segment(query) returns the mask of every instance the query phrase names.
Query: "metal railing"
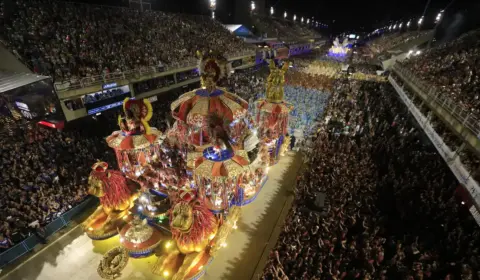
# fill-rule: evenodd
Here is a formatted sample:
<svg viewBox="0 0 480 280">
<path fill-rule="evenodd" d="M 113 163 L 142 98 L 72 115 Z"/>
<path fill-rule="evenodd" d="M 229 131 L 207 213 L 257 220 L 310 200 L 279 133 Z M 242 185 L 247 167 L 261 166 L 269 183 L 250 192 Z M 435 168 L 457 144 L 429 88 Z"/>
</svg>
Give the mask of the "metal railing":
<svg viewBox="0 0 480 280">
<path fill-rule="evenodd" d="M 393 66 L 394 71 L 400 74 L 409 82 L 414 85 L 425 95 L 431 100 L 435 102 L 451 115 L 459 122 L 465 127 L 469 129 L 473 134 L 480 138 L 480 120 L 479 116 L 475 115 L 463 106 L 464 105 L 459 104 L 453 100 L 445 94 L 438 91 L 434 86 L 429 84 L 422 80 L 416 75 L 398 63 Z"/>
<path fill-rule="evenodd" d="M 48 237 L 52 235 L 56 232 L 65 227 L 71 222 L 73 218 L 82 212 L 87 208 L 95 206 L 98 202 L 98 200 L 92 197 L 89 197 L 78 205 L 74 207 L 68 211 L 64 213 L 44 227 L 45 233 L 45 237 Z M 26 239 L 10 248 L 0 254 L 0 268 L 2 268 L 6 265 L 14 261 L 24 255 L 33 250 L 35 246 L 39 244 L 40 240 L 34 235 L 30 235 Z"/>
<path fill-rule="evenodd" d="M 173 63 L 169 65 L 164 65 L 156 67 L 152 66 L 121 72 L 115 72 L 104 75 L 98 75 L 62 81 L 63 82 L 55 82 L 54 86 L 57 91 L 66 91 L 71 90 L 109 83 L 117 81 L 120 79 L 127 80 L 157 73 L 161 73 L 179 69 L 192 67 L 193 69 L 198 64 L 197 59 L 192 58 L 178 63 Z M 228 56 L 229 60 L 238 57 L 250 55 L 254 56 L 257 53 L 248 50 L 231 53 Z"/>
</svg>

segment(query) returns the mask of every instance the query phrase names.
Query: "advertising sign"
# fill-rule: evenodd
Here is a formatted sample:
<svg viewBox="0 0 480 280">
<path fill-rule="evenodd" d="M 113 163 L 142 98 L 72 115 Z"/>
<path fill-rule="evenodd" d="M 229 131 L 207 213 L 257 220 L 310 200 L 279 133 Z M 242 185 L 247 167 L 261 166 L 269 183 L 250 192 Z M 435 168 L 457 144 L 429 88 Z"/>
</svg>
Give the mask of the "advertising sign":
<svg viewBox="0 0 480 280">
<path fill-rule="evenodd" d="M 128 85 L 118 87 L 116 83 L 109 84 L 104 84 L 103 86 L 104 90 L 86 95 L 82 98 L 88 115 L 96 114 L 103 111 L 120 106 L 121 106 L 125 98 L 130 97 L 130 89 Z"/>
</svg>

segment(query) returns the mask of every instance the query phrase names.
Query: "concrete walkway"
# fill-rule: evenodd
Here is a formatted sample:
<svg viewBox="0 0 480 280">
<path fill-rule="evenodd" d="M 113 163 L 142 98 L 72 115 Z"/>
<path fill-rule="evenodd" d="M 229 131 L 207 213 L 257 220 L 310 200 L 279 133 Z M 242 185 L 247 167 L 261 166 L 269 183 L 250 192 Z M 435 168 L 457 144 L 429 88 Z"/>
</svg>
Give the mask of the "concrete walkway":
<svg viewBox="0 0 480 280">
<path fill-rule="evenodd" d="M 240 280 L 255 279 L 261 274 L 270 250 L 275 244 L 292 201 L 296 175 L 301 166 L 301 157 L 297 154 L 292 152 L 280 160 L 278 164 L 272 167 L 269 173 L 269 178 L 256 200 L 243 208 L 241 217 L 238 223 L 238 227 L 227 240 L 227 248 L 220 251 L 216 258 L 208 268 L 203 280 L 236 279 Z M 103 241 L 91 241 L 78 226 L 40 251 L 6 275 L 0 275 L 1 280 L 97 280 L 101 279 L 96 270 L 103 254 L 111 248 L 120 244 L 118 237 Z M 129 263 L 119 279 L 137 280 L 144 279 L 163 279 L 151 273 L 151 268 L 156 260 L 156 256 L 143 259 L 130 259 Z"/>
</svg>

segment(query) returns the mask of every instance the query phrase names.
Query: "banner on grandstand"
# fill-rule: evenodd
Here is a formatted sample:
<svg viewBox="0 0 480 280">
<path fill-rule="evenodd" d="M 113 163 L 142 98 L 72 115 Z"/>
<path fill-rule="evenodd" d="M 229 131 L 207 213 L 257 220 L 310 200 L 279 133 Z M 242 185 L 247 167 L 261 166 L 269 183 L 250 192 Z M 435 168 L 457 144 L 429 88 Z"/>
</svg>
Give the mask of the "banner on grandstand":
<svg viewBox="0 0 480 280">
<path fill-rule="evenodd" d="M 117 107 L 122 105 L 125 98 L 130 97 L 130 90 L 129 85 L 119 86 L 115 83 L 111 83 L 109 84 L 105 84 L 102 86 L 103 90 L 101 91 L 88 94 L 83 97 L 83 102 L 87 111 L 88 115 L 96 114 L 109 109 Z"/>
<path fill-rule="evenodd" d="M 474 206 L 476 205 L 472 205 L 469 209 L 470 212 L 474 218 L 478 225 L 480 225 L 480 213 L 476 207 Z"/>
</svg>

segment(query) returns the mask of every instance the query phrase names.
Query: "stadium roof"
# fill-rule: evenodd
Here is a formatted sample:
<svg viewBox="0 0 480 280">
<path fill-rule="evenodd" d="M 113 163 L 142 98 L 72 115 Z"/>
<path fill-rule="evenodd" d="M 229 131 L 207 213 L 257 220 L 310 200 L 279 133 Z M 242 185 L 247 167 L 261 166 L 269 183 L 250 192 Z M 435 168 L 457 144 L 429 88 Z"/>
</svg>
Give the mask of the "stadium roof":
<svg viewBox="0 0 480 280">
<path fill-rule="evenodd" d="M 44 76 L 28 73 L 18 73 L 0 72 L 0 94 L 11 90 L 17 88 L 33 83 L 47 79 L 51 77 Z"/>
<path fill-rule="evenodd" d="M 250 36 L 254 34 L 247 28 L 243 25 L 235 24 L 228 24 L 223 26 L 233 33 L 237 36 L 241 36 L 245 37 L 246 36 Z"/>
</svg>

